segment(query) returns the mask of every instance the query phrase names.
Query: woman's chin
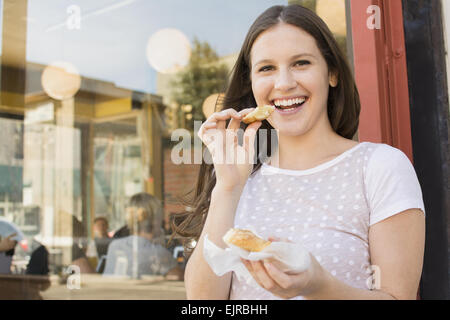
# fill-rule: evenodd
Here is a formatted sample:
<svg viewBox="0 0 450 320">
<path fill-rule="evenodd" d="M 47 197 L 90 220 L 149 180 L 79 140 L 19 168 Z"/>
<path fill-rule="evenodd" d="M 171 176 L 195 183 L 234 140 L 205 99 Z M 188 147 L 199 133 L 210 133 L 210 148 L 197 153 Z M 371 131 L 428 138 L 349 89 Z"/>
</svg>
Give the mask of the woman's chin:
<svg viewBox="0 0 450 320">
<path fill-rule="evenodd" d="M 279 135 L 294 136 L 301 135 L 303 134 L 305 130 L 301 129 L 299 125 L 298 121 L 295 123 L 289 123 L 278 121 L 269 121 L 270 125 L 277 131 Z"/>
<path fill-rule="evenodd" d="M 304 131 L 300 132 L 298 130 L 296 131 L 290 131 L 284 132 L 280 132 L 280 136 L 289 137 L 298 137 L 304 135 Z"/>
</svg>

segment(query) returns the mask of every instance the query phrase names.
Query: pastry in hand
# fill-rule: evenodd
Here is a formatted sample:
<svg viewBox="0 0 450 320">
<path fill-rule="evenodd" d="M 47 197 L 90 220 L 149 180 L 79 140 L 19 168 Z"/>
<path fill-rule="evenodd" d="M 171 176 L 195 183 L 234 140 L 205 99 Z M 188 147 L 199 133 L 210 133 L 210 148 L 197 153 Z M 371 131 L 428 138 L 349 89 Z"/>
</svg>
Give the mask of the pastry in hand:
<svg viewBox="0 0 450 320">
<path fill-rule="evenodd" d="M 252 123 L 256 121 L 261 121 L 268 118 L 272 113 L 275 109 L 275 106 L 269 105 L 265 105 L 263 106 L 259 106 L 254 110 L 245 116 L 242 121 L 247 124 L 248 124 Z"/>
<path fill-rule="evenodd" d="M 248 251 L 257 252 L 262 251 L 266 247 L 271 244 L 271 241 L 267 241 L 257 236 L 249 230 L 242 229 L 232 228 L 224 235 L 223 239 L 225 243 L 234 245 Z"/>
</svg>

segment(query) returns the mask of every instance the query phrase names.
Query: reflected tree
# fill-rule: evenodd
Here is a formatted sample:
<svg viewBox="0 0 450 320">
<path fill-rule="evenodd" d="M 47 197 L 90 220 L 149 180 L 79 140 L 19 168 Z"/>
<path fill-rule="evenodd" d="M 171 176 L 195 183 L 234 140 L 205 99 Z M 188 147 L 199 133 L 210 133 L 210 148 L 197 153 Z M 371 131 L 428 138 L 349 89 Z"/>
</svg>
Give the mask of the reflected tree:
<svg viewBox="0 0 450 320">
<path fill-rule="evenodd" d="M 294 4 L 300 5 L 309 9 L 317 13 L 317 0 L 289 0 L 288 3 L 289 5 Z M 334 34 L 336 40 L 339 46 L 346 56 L 348 54 L 347 41 L 347 37 L 343 35 L 340 35 Z"/>
<path fill-rule="evenodd" d="M 194 120 L 204 121 L 205 119 L 202 110 L 202 106 L 205 99 L 212 94 L 223 92 L 227 83 L 228 75 L 228 69 L 226 65 L 222 63 L 218 55 L 208 42 L 202 42 L 197 39 L 193 40 L 193 48 L 189 63 L 183 70 L 178 73 L 175 79 L 172 83 L 174 100 L 180 107 L 178 111 L 178 115 L 181 119 L 181 125 L 189 130 L 193 130 L 193 124 Z"/>
<path fill-rule="evenodd" d="M 289 4 L 295 4 L 300 5 L 309 9 L 315 12 L 316 10 L 316 0 L 289 0 L 288 3 Z"/>
</svg>

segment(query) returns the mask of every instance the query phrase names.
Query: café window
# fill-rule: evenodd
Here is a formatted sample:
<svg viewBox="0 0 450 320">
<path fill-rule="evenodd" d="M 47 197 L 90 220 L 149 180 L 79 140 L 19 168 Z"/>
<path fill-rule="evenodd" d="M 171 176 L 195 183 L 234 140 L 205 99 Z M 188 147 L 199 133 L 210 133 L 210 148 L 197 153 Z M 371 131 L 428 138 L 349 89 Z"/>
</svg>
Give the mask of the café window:
<svg viewBox="0 0 450 320">
<path fill-rule="evenodd" d="M 185 299 L 185 290 L 181 275 L 186 262 L 177 238 L 169 244 L 171 215 L 190 209 L 177 202 L 177 197 L 189 191 L 196 182 L 199 165 L 178 165 L 171 161 L 172 133 L 181 127 L 194 136 L 194 121 L 204 121 L 215 109 L 215 105 L 224 89 L 246 33 L 254 19 L 267 8 L 277 4 L 300 3 L 313 9 L 327 21 L 343 49 L 347 50 L 345 0 L 289 1 L 249 0 L 243 1 L 119 0 L 83 1 L 53 0 L 0 0 L 0 31 L 1 40 L 0 89 L 0 236 L 4 238 L 14 229 L 18 243 L 11 253 L 0 252 L 0 280 L 15 289 L 19 298 L 42 299 L 122 299 L 125 293 L 135 299 Z M 158 256 L 150 249 L 161 245 L 165 251 Z M 2 291 L 0 299 L 15 298 Z"/>
</svg>

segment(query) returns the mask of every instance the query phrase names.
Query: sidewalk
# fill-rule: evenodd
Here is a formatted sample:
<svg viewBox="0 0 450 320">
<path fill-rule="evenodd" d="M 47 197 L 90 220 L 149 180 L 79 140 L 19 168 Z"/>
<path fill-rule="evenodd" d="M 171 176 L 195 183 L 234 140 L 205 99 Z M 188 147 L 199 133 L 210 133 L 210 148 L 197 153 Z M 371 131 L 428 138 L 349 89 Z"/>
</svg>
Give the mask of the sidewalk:
<svg viewBox="0 0 450 320">
<path fill-rule="evenodd" d="M 44 300 L 184 300 L 186 297 L 184 282 L 180 281 L 169 281 L 157 276 L 151 276 L 138 280 L 123 278 L 119 279 L 101 277 L 101 275 L 81 275 L 81 284 L 80 289 L 68 289 L 67 284 L 60 284 L 57 277 L 51 277 L 51 286 L 40 294 Z"/>
</svg>

